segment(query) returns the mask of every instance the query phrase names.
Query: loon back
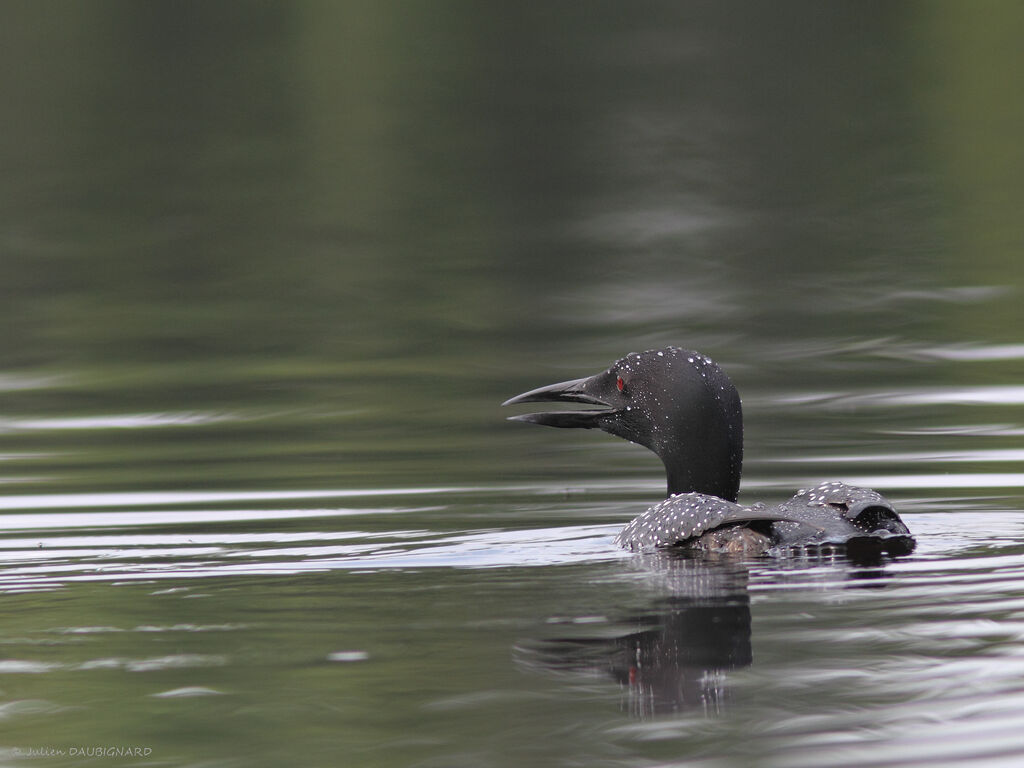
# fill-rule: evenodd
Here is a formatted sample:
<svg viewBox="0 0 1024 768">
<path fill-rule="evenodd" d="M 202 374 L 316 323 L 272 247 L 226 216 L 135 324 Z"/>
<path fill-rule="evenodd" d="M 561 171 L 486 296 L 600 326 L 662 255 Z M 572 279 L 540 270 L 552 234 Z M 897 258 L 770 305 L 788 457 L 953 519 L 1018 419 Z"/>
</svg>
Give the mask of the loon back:
<svg viewBox="0 0 1024 768">
<path fill-rule="evenodd" d="M 640 552 L 675 546 L 711 552 L 751 555 L 760 555 L 773 551 L 780 554 L 792 549 L 814 547 L 821 549 L 846 547 L 852 542 L 863 549 L 871 547 L 860 540 L 865 538 L 877 541 L 877 550 L 901 555 L 914 547 L 909 531 L 889 501 L 875 491 L 831 482 L 800 492 L 783 504 L 771 508 L 761 503 L 748 507 L 703 494 L 691 493 L 672 496 L 633 519 L 616 537 L 615 542 L 626 549 Z"/>
</svg>

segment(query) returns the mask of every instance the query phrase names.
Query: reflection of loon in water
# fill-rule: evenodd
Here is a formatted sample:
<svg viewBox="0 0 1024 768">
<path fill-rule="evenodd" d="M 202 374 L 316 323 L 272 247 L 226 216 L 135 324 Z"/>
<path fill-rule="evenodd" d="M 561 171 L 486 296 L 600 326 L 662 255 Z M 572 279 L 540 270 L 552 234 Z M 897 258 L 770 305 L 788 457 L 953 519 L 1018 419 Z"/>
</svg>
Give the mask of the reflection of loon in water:
<svg viewBox="0 0 1024 768">
<path fill-rule="evenodd" d="M 623 690 L 623 708 L 638 718 L 684 711 L 715 715 L 725 711 L 738 693 L 729 682 L 729 672 L 751 666 L 753 661 L 748 562 L 673 549 L 643 554 L 631 562 L 662 595 L 646 610 L 622 620 L 593 623 L 558 622 L 555 636 L 522 640 L 515 646 L 514 657 L 520 667 L 534 672 L 579 675 L 616 680 Z M 829 563 L 842 563 L 843 578 L 849 587 L 868 588 L 879 586 L 880 569 L 850 567 L 845 558 L 813 556 L 786 560 L 786 570 L 775 573 L 778 580 L 801 579 L 806 567 L 808 576 Z"/>
<path fill-rule="evenodd" d="M 751 665 L 751 617 L 747 587 L 748 574 L 741 564 L 724 560 L 713 561 L 665 553 L 645 556 L 644 568 L 670 581 L 670 593 L 645 612 L 613 624 L 577 625 L 572 636 L 523 641 L 516 646 L 516 660 L 523 668 L 544 672 L 563 672 L 611 677 L 621 685 L 625 695 L 624 706 L 637 718 L 692 709 L 712 715 L 721 713 L 730 697 L 725 672 Z"/>
<path fill-rule="evenodd" d="M 624 356 L 601 374 L 534 389 L 506 401 L 505 405 L 543 401 L 575 402 L 601 406 L 597 409 L 523 414 L 510 419 L 555 427 L 598 428 L 649 448 L 662 459 L 667 473 L 669 498 L 632 520 L 615 539 L 624 547 L 638 552 L 679 545 L 698 550 L 755 555 L 784 552 L 794 547 L 843 548 L 864 557 L 885 552 L 894 555 L 912 552 L 914 540 L 890 503 L 875 491 L 829 482 L 801 492 L 774 508 L 760 503 L 747 507 L 737 504 L 743 452 L 742 413 L 739 396 L 731 380 L 717 364 L 697 352 L 672 347 Z"/>
</svg>

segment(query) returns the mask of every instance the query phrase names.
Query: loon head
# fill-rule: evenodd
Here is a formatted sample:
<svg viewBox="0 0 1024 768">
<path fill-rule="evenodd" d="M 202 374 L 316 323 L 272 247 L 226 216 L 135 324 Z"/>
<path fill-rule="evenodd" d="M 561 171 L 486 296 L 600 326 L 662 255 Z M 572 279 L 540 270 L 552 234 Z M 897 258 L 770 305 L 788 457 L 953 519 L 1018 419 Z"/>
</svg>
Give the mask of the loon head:
<svg viewBox="0 0 1024 768">
<path fill-rule="evenodd" d="M 510 399 L 502 405 L 536 402 L 571 402 L 600 406 L 594 409 L 534 413 L 512 416 L 511 420 L 564 428 L 596 428 L 647 447 L 660 457 L 666 469 L 669 494 L 700 492 L 735 502 L 738 492 L 742 461 L 742 414 L 739 395 L 730 379 L 715 362 L 697 352 L 673 347 L 626 355 L 599 374 L 533 389 Z"/>
</svg>

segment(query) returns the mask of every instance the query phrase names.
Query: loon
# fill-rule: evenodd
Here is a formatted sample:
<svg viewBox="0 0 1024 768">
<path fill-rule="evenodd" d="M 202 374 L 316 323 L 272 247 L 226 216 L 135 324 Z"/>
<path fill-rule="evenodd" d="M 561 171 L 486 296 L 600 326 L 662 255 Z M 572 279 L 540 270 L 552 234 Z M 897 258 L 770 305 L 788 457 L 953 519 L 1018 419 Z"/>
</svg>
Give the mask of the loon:
<svg viewBox="0 0 1024 768">
<path fill-rule="evenodd" d="M 844 549 L 872 554 L 906 554 L 914 549 L 914 540 L 890 502 L 875 491 L 832 482 L 801 490 L 789 500 L 773 508 L 761 503 L 746 507 L 736 503 L 740 481 L 743 446 L 742 408 L 738 392 L 727 374 L 711 359 L 695 351 L 670 347 L 625 355 L 602 373 L 533 389 L 503 402 L 503 406 L 536 402 L 572 402 L 600 406 L 596 409 L 543 412 L 511 416 L 510 420 L 563 428 L 596 428 L 644 446 L 660 457 L 666 470 L 668 498 L 633 519 L 616 537 L 616 544 L 633 551 L 649 551 L 672 547 L 708 552 L 756 556 L 800 550 L 826 552 Z"/>
</svg>

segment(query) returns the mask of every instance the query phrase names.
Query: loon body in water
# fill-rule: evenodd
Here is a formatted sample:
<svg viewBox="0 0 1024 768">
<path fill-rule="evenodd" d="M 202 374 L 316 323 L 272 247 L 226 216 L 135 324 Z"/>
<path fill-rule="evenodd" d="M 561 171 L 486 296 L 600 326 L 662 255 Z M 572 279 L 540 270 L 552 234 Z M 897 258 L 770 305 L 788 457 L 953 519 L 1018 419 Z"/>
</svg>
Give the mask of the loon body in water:
<svg viewBox="0 0 1024 768">
<path fill-rule="evenodd" d="M 617 544 L 637 552 L 677 546 L 698 550 L 755 555 L 805 548 L 827 551 L 836 546 L 863 553 L 905 554 L 914 548 L 913 538 L 891 504 L 877 492 L 834 482 L 799 491 L 791 500 L 771 508 L 762 503 L 747 507 L 736 503 L 741 475 L 743 443 L 742 409 L 738 392 L 727 374 L 709 358 L 694 351 L 673 347 L 626 355 L 600 374 L 537 388 L 507 400 L 503 405 L 548 401 L 581 403 L 600 406 L 596 409 L 534 413 L 512 416 L 510 420 L 564 428 L 596 428 L 647 447 L 660 457 L 666 469 L 669 497 L 632 520 L 616 537 Z"/>
</svg>

